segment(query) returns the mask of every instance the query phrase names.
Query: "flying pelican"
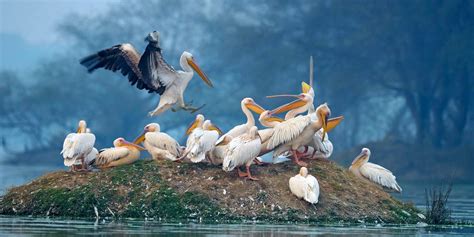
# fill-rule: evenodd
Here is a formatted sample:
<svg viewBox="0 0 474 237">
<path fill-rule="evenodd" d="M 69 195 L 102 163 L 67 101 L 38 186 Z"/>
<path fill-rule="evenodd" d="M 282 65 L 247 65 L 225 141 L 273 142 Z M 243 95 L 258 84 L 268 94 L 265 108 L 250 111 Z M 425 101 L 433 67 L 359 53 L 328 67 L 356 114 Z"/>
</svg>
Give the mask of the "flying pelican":
<svg viewBox="0 0 474 237">
<path fill-rule="evenodd" d="M 204 82 L 213 87 L 212 83 L 196 63 L 192 54 L 188 52 L 184 51 L 180 58 L 180 65 L 183 71 L 177 71 L 164 60 L 159 43 L 159 32 L 153 30 L 145 39 L 148 44 L 142 56 L 130 43 L 120 44 L 100 51 L 84 58 L 79 62 L 91 72 L 99 68 L 103 68 L 114 72 L 118 70 L 125 76 L 127 76 L 130 83 L 137 86 L 140 90 L 145 89 L 152 93 L 158 93 L 161 97 L 157 108 L 149 113 L 150 116 L 159 115 L 173 106 L 178 103 L 180 108 L 194 112 L 201 108 L 192 107 L 184 102 L 183 94 L 189 82 L 192 78 L 194 74 L 193 70 L 197 72 Z"/>
<path fill-rule="evenodd" d="M 186 157 L 190 159 L 193 163 L 197 163 L 203 161 L 206 157 L 210 157 L 209 154 L 214 148 L 216 142 L 219 137 L 220 131 L 216 126 L 212 124 L 210 120 L 205 120 L 201 127 L 197 127 L 193 130 L 192 134 L 188 137 L 187 146 L 182 157 L 182 158 Z M 210 160 L 213 164 L 212 158 Z"/>
<path fill-rule="evenodd" d="M 251 111 L 253 111 L 258 114 L 262 113 L 264 110 L 262 107 L 255 103 L 255 101 L 251 98 L 244 98 L 241 102 L 241 107 L 242 111 L 246 117 L 248 121 L 244 124 L 237 125 L 225 134 L 221 136 L 217 142 L 216 146 L 217 145 L 223 141 L 226 137 L 230 137 L 230 139 L 231 139 L 240 135 L 246 133 L 250 130 L 251 127 L 255 126 L 255 120 L 253 115 Z"/>
<path fill-rule="evenodd" d="M 250 166 L 258 155 L 260 151 L 261 143 L 259 136 L 258 137 L 257 127 L 253 125 L 248 132 L 234 138 L 230 142 L 227 148 L 223 163 L 223 171 L 229 172 L 236 168 L 238 172 L 239 177 L 246 177 L 252 180 L 259 180 L 252 176 L 250 172 Z M 246 174 L 241 172 L 239 168 L 242 164 L 246 166 Z"/>
<path fill-rule="evenodd" d="M 145 148 L 133 143 L 127 141 L 122 137 L 115 139 L 113 143 L 114 147 L 110 148 L 102 149 L 97 156 L 95 161 L 95 165 L 102 169 L 107 168 L 115 167 L 129 164 L 133 163 L 139 159 L 141 150 L 145 150 Z"/>
<path fill-rule="evenodd" d="M 320 192 L 319 188 L 319 184 L 316 178 L 308 173 L 307 167 L 301 167 L 299 174 L 294 176 L 289 179 L 289 187 L 292 193 L 299 198 L 304 200 L 312 204 L 318 203 L 319 196 Z"/>
<path fill-rule="evenodd" d="M 352 165 L 348 168 L 353 174 L 359 177 L 374 183 L 384 188 L 388 189 L 392 191 L 401 192 L 402 188 L 398 184 L 396 181 L 396 177 L 392 174 L 392 172 L 379 165 L 372 163 L 368 162 L 371 154 L 370 150 L 367 148 L 363 148 L 360 154 L 353 160 Z"/>
<path fill-rule="evenodd" d="M 64 165 L 70 167 L 71 172 L 77 170 L 75 166 L 76 162 L 77 160 L 82 168 L 78 169 L 82 171 L 86 169 L 84 160 L 88 154 L 90 154 L 93 149 L 95 142 L 95 135 L 91 133 L 86 133 L 87 125 L 84 120 L 80 120 L 78 126 L 76 133 L 72 133 L 68 134 L 64 141 L 62 151 L 59 153 L 63 155 L 64 161 Z"/>
<path fill-rule="evenodd" d="M 306 166 L 307 164 L 299 160 L 299 156 L 296 151 L 301 146 L 307 145 L 311 141 L 313 136 L 319 129 L 323 128 L 323 138 L 325 133 L 327 130 L 327 120 L 330 113 L 330 109 L 325 103 L 317 107 L 316 112 L 318 119 L 315 121 L 311 121 L 310 116 L 297 116 L 287 120 L 275 126 L 273 134 L 267 144 L 267 149 L 271 150 L 275 149 L 272 156 L 276 157 L 289 150 L 292 154 L 295 162 L 301 166 Z M 276 114 L 289 109 L 291 110 L 286 114 L 295 114 L 305 112 L 312 103 L 313 99 L 309 94 L 302 93 L 299 95 L 283 95 L 286 96 L 292 96 L 300 99 L 290 103 L 289 103 L 271 111 L 271 114 Z"/>
<path fill-rule="evenodd" d="M 143 143 L 145 148 L 151 155 L 154 160 L 165 159 L 173 161 L 177 161 L 181 155 L 182 150 L 178 142 L 173 138 L 167 134 L 160 131 L 160 125 L 157 123 L 150 123 L 144 127 L 142 134 L 135 139 L 133 143 L 138 144 Z"/>
</svg>

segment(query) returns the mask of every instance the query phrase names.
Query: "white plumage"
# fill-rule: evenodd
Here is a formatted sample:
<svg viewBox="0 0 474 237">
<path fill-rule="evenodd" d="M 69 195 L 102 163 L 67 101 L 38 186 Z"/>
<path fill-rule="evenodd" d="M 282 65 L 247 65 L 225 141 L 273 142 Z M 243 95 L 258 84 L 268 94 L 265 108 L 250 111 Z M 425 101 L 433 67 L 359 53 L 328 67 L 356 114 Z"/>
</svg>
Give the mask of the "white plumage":
<svg viewBox="0 0 474 237">
<path fill-rule="evenodd" d="M 403 191 L 396 181 L 396 177 L 392 173 L 392 172 L 385 168 L 379 165 L 372 163 L 368 162 L 371 154 L 370 150 L 367 148 L 363 148 L 361 153 L 355 158 L 351 165 L 349 169 L 352 173 L 359 177 L 366 179 L 376 184 L 393 191 L 399 192 Z"/>
<path fill-rule="evenodd" d="M 257 127 L 253 126 L 247 133 L 243 134 L 232 139 L 228 145 L 225 155 L 223 163 L 223 170 L 228 172 L 231 171 L 235 168 L 240 166 L 245 165 L 247 170 L 247 177 L 251 179 L 256 179 L 251 176 L 249 168 L 253 161 L 258 155 L 260 152 L 261 144 L 260 139 L 257 133 Z"/>
<path fill-rule="evenodd" d="M 206 120 L 201 127 L 195 128 L 189 137 L 188 137 L 186 149 L 184 153 L 188 159 L 195 163 L 203 161 L 207 157 L 205 156 L 215 148 L 215 144 L 219 137 L 219 132 L 212 129 L 212 125 L 210 120 Z"/>
<path fill-rule="evenodd" d="M 81 120 L 79 123 L 79 127 L 77 133 L 72 133 L 68 134 L 64 141 L 62 151 L 59 153 L 63 155 L 64 161 L 64 165 L 69 167 L 74 165 L 77 159 L 82 165 L 85 158 L 92 150 L 94 146 L 95 142 L 95 135 L 91 133 L 86 133 L 87 125 L 85 121 Z"/>
<path fill-rule="evenodd" d="M 273 134 L 270 139 L 267 145 L 267 149 L 273 149 L 282 144 L 289 142 L 293 140 L 300 135 L 305 128 L 309 125 L 311 121 L 309 116 L 297 116 L 297 117 L 290 119 L 278 124 L 274 127 Z"/>
<path fill-rule="evenodd" d="M 133 143 L 138 144 L 142 141 L 145 148 L 151 155 L 153 159 L 167 159 L 173 161 L 178 160 L 181 155 L 181 148 L 178 142 L 173 138 L 167 134 L 160 131 L 160 125 L 156 123 L 150 123 L 144 127 L 144 131 Z"/>
<path fill-rule="evenodd" d="M 306 167 L 301 167 L 299 174 L 294 176 L 289 179 L 289 187 L 291 192 L 296 196 L 301 199 L 303 199 L 308 202 L 314 204 L 318 202 L 320 192 L 319 188 L 319 184 L 317 180 L 314 176 L 308 174 L 308 171 Z"/>
<path fill-rule="evenodd" d="M 130 164 L 134 162 L 139 159 L 140 155 L 140 150 L 145 149 L 135 144 L 129 142 L 122 138 L 118 138 L 113 141 L 114 147 L 110 148 L 102 149 L 97 156 L 95 163 L 99 168 L 108 168 L 113 167 Z"/>
</svg>

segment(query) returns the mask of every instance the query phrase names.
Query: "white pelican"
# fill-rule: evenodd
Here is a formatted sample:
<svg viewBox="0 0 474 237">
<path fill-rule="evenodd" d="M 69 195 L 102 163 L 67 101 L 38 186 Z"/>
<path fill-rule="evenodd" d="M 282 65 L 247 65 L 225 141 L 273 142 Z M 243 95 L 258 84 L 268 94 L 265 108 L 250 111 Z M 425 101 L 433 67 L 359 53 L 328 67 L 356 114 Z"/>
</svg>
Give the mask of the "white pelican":
<svg viewBox="0 0 474 237">
<path fill-rule="evenodd" d="M 86 155 L 84 160 L 85 168 L 85 169 L 90 170 L 92 170 L 91 164 L 93 164 L 99 152 L 98 151 L 94 146 L 91 151 Z M 82 162 L 79 160 L 77 158 L 73 166 L 76 170 L 77 168 L 78 167 L 82 167 Z M 90 129 L 91 128 L 86 128 L 86 133 L 92 133 Z"/>
<path fill-rule="evenodd" d="M 261 113 L 259 117 L 259 121 L 262 126 L 267 127 L 264 129 L 258 130 L 258 133 L 260 137 L 262 146 L 261 145 L 261 150 L 259 154 L 259 156 L 261 156 L 271 151 L 271 150 L 267 149 L 267 147 L 268 141 L 273 134 L 273 128 L 280 123 L 284 121 L 283 119 L 277 117 L 271 116 L 271 111 L 267 110 L 266 110 Z"/>
<path fill-rule="evenodd" d="M 306 163 L 299 160 L 299 156 L 296 151 L 301 146 L 307 145 L 311 142 L 314 135 L 319 129 L 323 128 L 323 138 L 325 133 L 327 130 L 327 120 L 330 113 L 329 107 L 325 104 L 322 104 L 315 110 L 318 118 L 316 121 L 311 121 L 310 116 L 300 116 L 294 117 L 276 125 L 274 128 L 273 134 L 269 140 L 266 148 L 270 150 L 275 149 L 272 156 L 276 157 L 289 150 L 293 155 L 294 161 L 301 166 L 306 166 Z M 296 96 L 299 100 L 290 103 L 282 106 L 272 111 L 271 114 L 275 114 L 291 109 L 287 114 L 296 114 L 304 112 L 308 109 L 309 105 L 312 104 L 312 98 L 309 94 L 303 93 Z"/>
<path fill-rule="evenodd" d="M 246 177 L 252 180 L 259 180 L 252 176 L 250 172 L 250 166 L 258 155 L 260 151 L 261 143 L 260 139 L 257 132 L 257 127 L 253 125 L 248 132 L 236 137 L 232 139 L 228 145 L 224 159 L 223 164 L 223 171 L 229 172 L 236 168 L 240 177 Z M 246 166 L 246 174 L 241 172 L 239 168 L 242 164 Z"/>
<path fill-rule="evenodd" d="M 294 176 L 289 179 L 289 187 L 292 193 L 299 198 L 304 200 L 312 204 L 318 203 L 319 196 L 320 192 L 319 188 L 319 184 L 316 178 L 308 173 L 307 167 L 301 167 L 299 174 Z"/>
<path fill-rule="evenodd" d="M 157 108 L 149 113 L 150 116 L 155 116 L 167 110 L 177 103 L 182 109 L 194 112 L 200 109 L 192 107 L 184 102 L 183 94 L 189 82 L 192 78 L 195 70 L 203 80 L 211 87 L 213 87 L 211 82 L 205 74 L 196 63 L 192 54 L 185 51 L 181 54 L 180 63 L 183 71 L 177 71 L 164 60 L 159 43 L 159 33 L 153 30 L 144 40 L 149 42 L 142 56 L 140 55 L 132 45 L 128 43 L 116 45 L 110 48 L 102 50 L 83 59 L 79 62 L 83 65 L 91 72 L 99 68 L 103 68 L 114 72 L 119 70 L 125 77 L 126 75 L 133 86 L 135 83 L 138 89 L 145 89 L 152 93 L 158 93 L 161 97 Z"/>
<path fill-rule="evenodd" d="M 227 136 L 230 140 L 242 134 L 247 133 L 250 129 L 251 127 L 255 126 L 255 120 L 253 115 L 251 111 L 253 111 L 258 114 L 262 113 L 264 110 L 262 107 L 255 103 L 255 101 L 251 98 L 244 98 L 241 102 L 241 108 L 247 119 L 247 121 L 245 124 L 241 124 L 236 126 L 230 130 L 225 134 L 221 136 L 217 142 L 216 146 L 217 145 L 223 141 L 224 141 Z"/>
<path fill-rule="evenodd" d="M 196 128 L 202 128 L 203 123 L 205 119 L 203 115 L 202 114 L 198 114 L 193 122 L 188 127 L 185 134 L 189 136 Z"/>
<path fill-rule="evenodd" d="M 216 141 L 217 141 L 221 132 L 216 126 L 212 124 L 210 120 L 205 120 L 201 127 L 196 127 L 188 138 L 187 142 L 187 146 L 182 157 L 182 158 L 186 157 L 194 163 L 202 162 L 206 157 L 210 157 L 210 152 L 214 149 Z M 213 164 L 212 158 L 210 160 Z"/>
<path fill-rule="evenodd" d="M 139 144 L 143 142 L 144 147 L 150 154 L 154 160 L 163 159 L 167 159 L 173 161 L 177 161 L 181 155 L 182 150 L 178 142 L 173 138 L 167 134 L 160 131 L 160 125 L 157 123 L 150 123 L 144 127 L 142 134 L 134 140 L 134 144 Z"/>
<path fill-rule="evenodd" d="M 85 120 L 79 121 L 77 132 L 68 134 L 64 141 L 62 151 L 59 153 L 63 155 L 64 161 L 64 165 L 70 167 L 71 167 L 71 171 L 77 170 L 74 166 L 77 160 L 81 166 L 81 170 L 85 170 L 85 163 L 84 161 L 86 157 L 93 149 L 95 142 L 95 135 L 91 133 L 86 133 L 87 125 Z"/>
<path fill-rule="evenodd" d="M 399 192 L 403 191 L 396 181 L 396 177 L 392 173 L 392 172 L 379 165 L 372 163 L 368 162 L 371 154 L 370 150 L 367 148 L 363 148 L 360 154 L 353 160 L 352 164 L 349 169 L 352 173 L 358 177 L 365 179 L 378 185 L 382 187 L 394 191 Z"/>
<path fill-rule="evenodd" d="M 113 143 L 114 147 L 110 148 L 102 149 L 97 156 L 95 161 L 95 165 L 102 169 L 107 168 L 115 167 L 129 164 L 133 163 L 139 159 L 141 150 L 145 150 L 145 148 L 133 143 L 127 141 L 123 138 L 119 138 L 115 139 Z"/>
</svg>

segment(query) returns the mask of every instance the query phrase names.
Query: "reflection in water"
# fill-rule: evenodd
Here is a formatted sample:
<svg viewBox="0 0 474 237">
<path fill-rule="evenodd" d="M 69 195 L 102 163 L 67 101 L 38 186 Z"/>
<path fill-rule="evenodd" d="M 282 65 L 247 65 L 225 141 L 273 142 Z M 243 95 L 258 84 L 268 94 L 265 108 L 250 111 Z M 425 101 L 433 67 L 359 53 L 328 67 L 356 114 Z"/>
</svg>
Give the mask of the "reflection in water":
<svg viewBox="0 0 474 237">
<path fill-rule="evenodd" d="M 389 236 L 394 235 L 417 235 L 440 234 L 446 235 L 450 234 L 467 235 L 474 235 L 474 227 L 465 227 L 447 226 L 434 228 L 430 227 L 418 227 L 415 225 L 393 226 L 367 226 L 363 225 L 353 226 L 332 226 L 298 225 L 291 224 L 285 225 L 250 224 L 164 224 L 153 221 L 134 221 L 130 220 L 117 222 L 108 220 L 102 220 L 97 222 L 82 220 L 70 220 L 35 218 L 4 218 L 0 217 L 0 235 L 25 236 L 48 234 L 48 235 L 85 234 L 103 235 L 108 234 L 122 234 L 145 235 L 157 234 L 169 236 L 230 236 L 245 235 L 258 236 L 269 235 L 274 236 L 295 235 L 306 236 L 327 234 L 336 235 L 352 235 L 376 236 L 385 235 Z"/>
</svg>

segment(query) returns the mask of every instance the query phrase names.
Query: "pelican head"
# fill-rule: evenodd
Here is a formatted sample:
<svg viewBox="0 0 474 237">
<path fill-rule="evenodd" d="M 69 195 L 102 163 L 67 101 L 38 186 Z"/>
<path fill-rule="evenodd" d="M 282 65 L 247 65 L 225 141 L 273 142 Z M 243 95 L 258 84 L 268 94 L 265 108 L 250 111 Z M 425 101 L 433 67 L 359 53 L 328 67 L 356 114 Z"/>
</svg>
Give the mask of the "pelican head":
<svg viewBox="0 0 474 237">
<path fill-rule="evenodd" d="M 256 103 L 252 98 L 245 98 L 241 100 L 241 105 L 249 109 L 258 114 L 261 114 L 264 110 L 261 106 Z"/>
<path fill-rule="evenodd" d="M 222 134 L 222 131 L 209 120 L 205 120 L 202 126 L 204 130 L 213 131 L 211 130 L 217 131 L 219 135 Z"/>
<path fill-rule="evenodd" d="M 159 32 L 157 31 L 152 31 L 154 32 L 150 32 L 144 40 L 146 41 L 144 42 L 150 42 L 148 43 L 153 44 L 157 46 L 159 45 Z"/>
<path fill-rule="evenodd" d="M 352 165 L 355 166 L 359 167 L 364 164 L 367 163 L 371 154 L 371 151 L 367 148 L 363 148 L 360 154 L 353 160 Z"/>
<path fill-rule="evenodd" d="M 308 173 L 308 171 L 306 167 L 301 167 L 299 173 L 302 177 L 307 177 Z"/>
<path fill-rule="evenodd" d="M 207 85 L 212 88 L 213 86 L 212 82 L 211 82 L 207 76 L 200 68 L 197 64 L 192 54 L 186 51 L 185 50 L 182 54 L 180 59 L 181 67 L 184 69 L 191 67 L 196 72 Z"/>
<path fill-rule="evenodd" d="M 80 120 L 78 124 L 77 133 L 86 133 L 87 131 L 87 124 L 85 120 Z"/>
<path fill-rule="evenodd" d="M 267 110 L 266 110 L 262 112 L 259 117 L 259 120 L 262 125 L 266 127 L 274 127 L 275 124 L 276 126 L 275 122 L 280 123 L 284 121 L 286 121 L 285 120 L 278 117 L 272 116 L 271 115 L 271 111 Z"/>
<path fill-rule="evenodd" d="M 305 82 L 302 82 L 302 93 L 306 93 L 310 95 L 314 98 L 315 94 L 314 90 L 310 85 Z"/>
<path fill-rule="evenodd" d="M 135 139 L 133 143 L 135 144 L 139 144 L 145 140 L 145 134 L 148 132 L 160 132 L 160 125 L 157 123 L 150 123 L 144 127 L 143 132 Z"/>
<path fill-rule="evenodd" d="M 313 102 L 313 98 L 310 94 L 306 93 L 301 93 L 297 95 L 289 95 L 287 94 L 283 95 L 279 95 L 267 96 L 267 98 L 286 97 L 294 97 L 298 99 L 294 101 L 281 106 L 271 111 L 271 115 L 276 114 L 282 113 L 287 111 L 301 108 L 301 112 L 297 111 L 300 113 L 306 111 Z"/>
<path fill-rule="evenodd" d="M 203 125 L 204 117 L 202 114 L 198 114 L 195 119 L 188 127 L 185 134 L 187 135 L 191 134 L 191 133 L 195 128 L 200 127 Z"/>
<path fill-rule="evenodd" d="M 322 124 L 323 132 L 322 137 L 322 141 L 324 140 L 325 136 L 328 131 L 328 119 L 330 116 L 331 112 L 328 106 L 327 107 L 327 103 L 325 103 L 318 106 L 315 112 L 320 120 Z"/>
<path fill-rule="evenodd" d="M 129 142 L 124 139 L 125 138 L 120 137 L 116 139 L 115 139 L 113 143 L 114 146 L 117 147 L 125 147 L 134 148 L 140 150 L 144 150 L 146 149 L 134 143 Z"/>
</svg>

